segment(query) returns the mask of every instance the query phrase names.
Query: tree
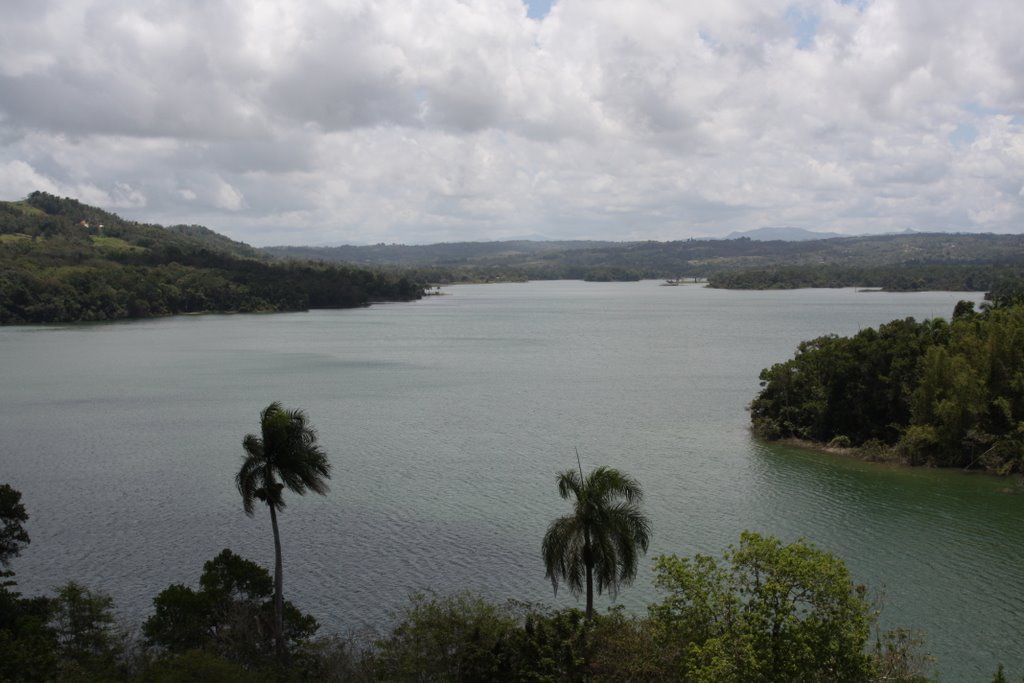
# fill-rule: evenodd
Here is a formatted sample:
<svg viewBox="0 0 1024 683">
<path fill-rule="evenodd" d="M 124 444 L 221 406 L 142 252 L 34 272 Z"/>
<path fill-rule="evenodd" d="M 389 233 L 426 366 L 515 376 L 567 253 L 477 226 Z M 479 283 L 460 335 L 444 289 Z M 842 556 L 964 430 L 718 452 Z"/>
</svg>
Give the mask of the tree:
<svg viewBox="0 0 1024 683">
<path fill-rule="evenodd" d="M 23 546 L 30 542 L 30 538 L 23 525 L 29 518 L 21 501 L 21 493 L 7 484 L 1 484 L 0 489 L 0 566 L 8 566 L 11 559 L 18 556 Z"/>
<path fill-rule="evenodd" d="M 49 681 L 58 679 L 59 663 L 56 635 L 50 624 L 54 610 L 53 599 L 41 596 L 24 598 L 0 584 L 0 681 Z"/>
<path fill-rule="evenodd" d="M 199 649 L 210 651 L 233 662 L 249 667 L 261 667 L 273 656 L 275 644 L 271 626 L 273 619 L 273 581 L 266 569 L 233 553 L 226 549 L 204 564 L 198 591 L 180 584 L 172 584 L 153 599 L 154 612 L 142 626 L 148 642 L 176 655 Z M 284 637 L 292 648 L 306 643 L 319 627 L 314 618 L 300 611 L 287 600 L 284 605 Z"/>
<path fill-rule="evenodd" d="M 110 596 L 90 589 L 73 581 L 69 581 L 58 589 L 57 596 L 52 602 L 53 611 L 51 624 L 56 636 L 58 654 L 61 660 L 61 679 L 98 680 L 113 674 L 117 662 L 124 652 L 126 635 L 116 627 L 113 609 L 113 600 Z"/>
<path fill-rule="evenodd" d="M 308 489 L 322 495 L 326 494 L 331 467 L 326 455 L 318 446 L 316 433 L 301 410 L 285 410 L 279 402 L 273 402 L 262 411 L 260 416 L 261 436 L 249 434 L 242 441 L 245 452 L 242 465 L 236 476 L 236 485 L 242 497 L 244 510 L 251 517 L 254 513 L 256 499 L 264 503 L 269 507 L 275 548 L 274 593 L 274 630 L 277 655 L 282 664 L 286 656 L 283 628 L 283 614 L 284 610 L 282 556 L 277 513 L 286 507 L 282 494 L 284 487 L 301 495 Z"/>
<path fill-rule="evenodd" d="M 542 548 L 547 577 L 551 580 L 556 593 L 561 579 L 567 583 L 573 595 L 578 596 L 585 591 L 587 620 L 593 619 L 594 578 L 598 595 L 607 589 L 614 597 L 620 586 L 630 584 L 636 575 L 639 551 L 647 552 L 650 535 L 650 523 L 639 507 L 643 495 L 639 483 L 614 468 L 599 467 L 583 478 L 582 471 L 566 470 L 557 476 L 558 491 L 563 499 L 574 498 L 574 510 L 572 514 L 558 518 L 551 523 L 543 539 Z"/>
<path fill-rule="evenodd" d="M 869 681 L 875 664 L 865 650 L 874 616 L 863 587 L 854 584 L 843 561 L 801 540 L 784 546 L 779 540 L 744 531 L 739 545 L 724 553 L 724 564 L 709 556 L 699 555 L 689 560 L 667 555 L 656 559 L 656 585 L 670 594 L 663 602 L 650 606 L 650 615 L 660 629 L 667 646 L 681 645 L 680 673 L 686 681 L 734 683 L 773 683 L 779 681 Z"/>
</svg>

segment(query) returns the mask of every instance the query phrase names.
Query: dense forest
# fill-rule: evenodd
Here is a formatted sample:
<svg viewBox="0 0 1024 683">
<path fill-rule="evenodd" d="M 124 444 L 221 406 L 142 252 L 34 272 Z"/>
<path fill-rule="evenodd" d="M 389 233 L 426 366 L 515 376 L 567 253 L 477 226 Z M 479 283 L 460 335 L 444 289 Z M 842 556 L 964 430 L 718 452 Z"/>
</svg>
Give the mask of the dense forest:
<svg viewBox="0 0 1024 683">
<path fill-rule="evenodd" d="M 264 250 L 277 256 L 311 258 L 332 262 L 385 265 L 406 268 L 425 281 L 438 283 L 507 280 L 574 279 L 593 281 L 692 278 L 707 279 L 711 287 L 749 289 L 820 287 L 875 287 L 898 291 L 934 290 L 987 291 L 998 277 L 1024 275 L 1024 237 L 1016 235 L 912 233 L 907 234 L 794 241 L 739 239 L 612 243 L 592 242 L 475 242 L 417 246 L 387 245 L 328 247 L 269 247 Z"/>
<path fill-rule="evenodd" d="M 851 337 L 828 335 L 800 343 L 794 358 L 761 371 L 761 391 L 751 405 L 751 417 L 756 434 L 769 439 L 794 438 L 858 448 L 869 457 L 896 459 L 910 464 L 982 469 L 1004 474 L 1024 471 L 1024 281 L 1002 281 L 993 288 L 979 312 L 970 302 L 959 302 L 949 323 L 942 319 L 919 321 L 909 318 L 866 329 Z"/>
<path fill-rule="evenodd" d="M 182 313 L 282 311 L 361 306 L 374 301 L 412 300 L 421 297 L 424 288 L 408 278 L 385 271 L 309 262 L 274 262 L 254 248 L 228 239 L 200 226 L 163 227 L 135 223 L 71 199 L 36 192 L 21 202 L 0 202 L 0 323 L 74 322 L 139 318 Z"/>
</svg>

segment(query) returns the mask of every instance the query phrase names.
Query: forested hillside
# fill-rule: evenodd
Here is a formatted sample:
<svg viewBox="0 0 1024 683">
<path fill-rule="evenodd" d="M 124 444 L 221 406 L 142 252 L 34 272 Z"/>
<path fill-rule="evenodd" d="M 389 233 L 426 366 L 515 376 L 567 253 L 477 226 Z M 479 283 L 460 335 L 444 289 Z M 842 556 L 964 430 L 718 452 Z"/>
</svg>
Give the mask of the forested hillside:
<svg viewBox="0 0 1024 683">
<path fill-rule="evenodd" d="M 0 323 L 70 322 L 138 318 L 181 313 L 275 311 L 361 306 L 373 301 L 414 299 L 422 295 L 422 287 L 403 277 L 378 271 L 308 262 L 274 263 L 250 246 L 229 239 L 200 226 L 163 227 L 132 222 L 72 199 L 36 192 L 21 202 L 0 202 Z"/>
<path fill-rule="evenodd" d="M 506 242 L 460 243 L 416 246 L 400 245 L 349 246 L 328 248 L 271 247 L 265 251 L 280 256 L 297 256 L 335 262 L 385 264 L 409 269 L 423 279 L 434 282 L 547 279 L 622 280 L 705 277 L 712 287 L 742 289 L 821 287 L 878 287 L 898 291 L 933 289 L 987 291 L 998 277 L 1024 275 L 1024 235 L 916 233 L 807 241 L 764 241 L 748 239 L 610 243 L 594 242 Z"/>
</svg>

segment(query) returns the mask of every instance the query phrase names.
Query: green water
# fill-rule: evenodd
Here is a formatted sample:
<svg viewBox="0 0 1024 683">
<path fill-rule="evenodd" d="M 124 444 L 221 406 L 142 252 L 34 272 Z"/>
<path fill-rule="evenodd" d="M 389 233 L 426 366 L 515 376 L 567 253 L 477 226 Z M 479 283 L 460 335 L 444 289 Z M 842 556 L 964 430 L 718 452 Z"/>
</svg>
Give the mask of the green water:
<svg viewBox="0 0 1024 683">
<path fill-rule="evenodd" d="M 945 681 L 988 680 L 1000 660 L 1014 677 L 1024 675 L 1024 568 L 1024 499 L 1013 481 L 946 472 L 892 469 L 754 442 L 744 407 L 757 392 L 759 369 L 790 357 L 799 341 L 828 332 L 846 334 L 896 318 L 948 316 L 961 294 L 884 294 L 837 290 L 733 292 L 642 283 L 560 282 L 456 287 L 420 302 L 298 314 L 209 316 L 59 328 L 0 328 L 0 477 L 23 492 L 34 542 L 15 565 L 24 592 L 45 591 L 71 577 L 112 594 L 129 622 L 142 620 L 154 594 L 173 582 L 196 580 L 203 562 L 225 547 L 270 566 L 272 546 L 268 519 L 244 517 L 233 483 L 244 434 L 257 430 L 258 412 L 273 399 L 307 411 L 336 467 L 329 496 L 292 499 L 282 518 L 287 595 L 330 630 L 383 626 L 411 591 L 473 589 L 499 600 L 511 597 L 572 605 L 571 595 L 551 596 L 538 547 L 548 521 L 567 510 L 554 488 L 555 472 L 575 465 L 574 447 L 587 465 L 608 464 L 632 472 L 644 486 L 654 531 L 651 553 L 718 553 L 746 528 L 792 540 L 802 536 L 846 559 L 858 580 L 884 596 L 883 622 L 922 630 Z M 657 598 L 647 566 L 619 601 L 635 611 Z"/>
</svg>

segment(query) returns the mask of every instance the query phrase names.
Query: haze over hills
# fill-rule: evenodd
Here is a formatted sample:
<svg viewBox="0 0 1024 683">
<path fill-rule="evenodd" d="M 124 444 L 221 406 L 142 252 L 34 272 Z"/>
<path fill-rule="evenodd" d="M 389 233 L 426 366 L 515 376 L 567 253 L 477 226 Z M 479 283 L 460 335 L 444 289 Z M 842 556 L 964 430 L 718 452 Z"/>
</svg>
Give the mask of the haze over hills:
<svg viewBox="0 0 1024 683">
<path fill-rule="evenodd" d="M 386 244 L 364 245 L 347 245 L 331 247 L 289 246 L 274 246 L 261 248 L 263 253 L 282 258 L 298 258 L 359 264 L 428 265 L 487 263 L 510 259 L 524 259 L 561 252 L 601 248 L 613 248 L 624 243 L 601 241 L 584 241 L 514 240 L 510 241 L 453 242 L 422 245 Z"/>
<path fill-rule="evenodd" d="M 764 227 L 746 231 L 735 231 L 726 235 L 725 240 L 744 238 L 760 241 L 803 241 L 835 238 L 845 236 L 838 233 L 830 232 L 820 232 L 794 227 Z"/>
<path fill-rule="evenodd" d="M 388 245 L 329 247 L 270 247 L 262 250 L 275 256 L 413 269 L 419 279 L 435 282 L 483 281 L 494 279 L 575 279 L 608 280 L 691 277 L 708 278 L 715 286 L 875 286 L 901 288 L 985 289 L 988 281 L 981 272 L 988 267 L 992 278 L 1000 271 L 1024 267 L 1024 236 L 933 233 L 903 233 L 895 235 L 844 237 L 838 235 L 794 241 L 774 239 L 690 240 L 666 242 L 530 242 L 468 242 L 427 245 Z M 913 278 L 898 280 L 864 269 L 899 271 L 901 278 L 914 270 Z M 757 273 L 757 278 L 736 279 L 738 273 Z"/>
</svg>

